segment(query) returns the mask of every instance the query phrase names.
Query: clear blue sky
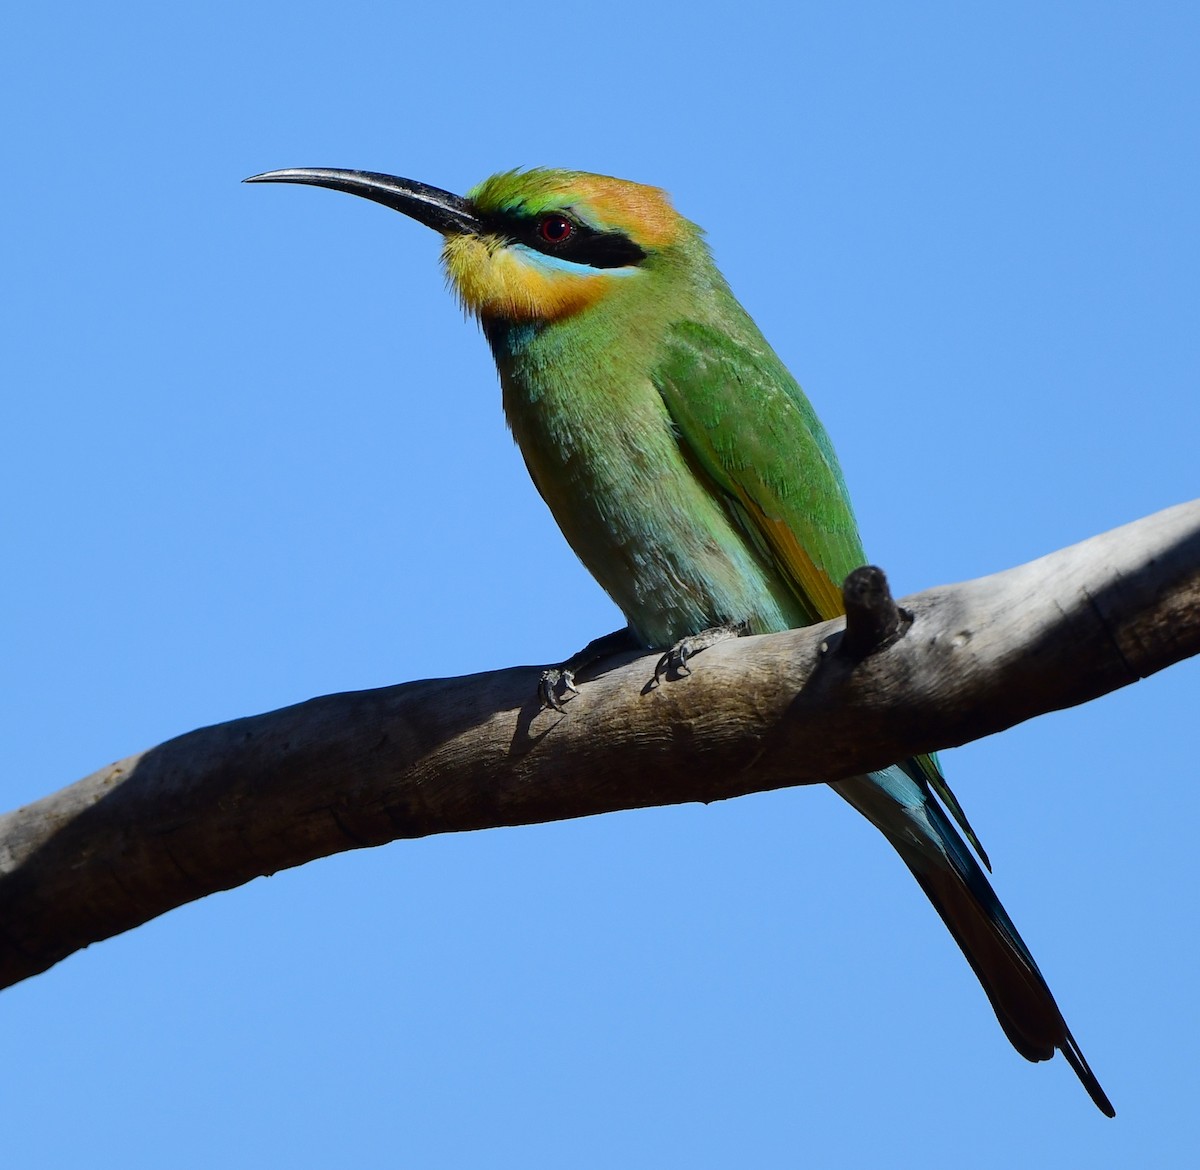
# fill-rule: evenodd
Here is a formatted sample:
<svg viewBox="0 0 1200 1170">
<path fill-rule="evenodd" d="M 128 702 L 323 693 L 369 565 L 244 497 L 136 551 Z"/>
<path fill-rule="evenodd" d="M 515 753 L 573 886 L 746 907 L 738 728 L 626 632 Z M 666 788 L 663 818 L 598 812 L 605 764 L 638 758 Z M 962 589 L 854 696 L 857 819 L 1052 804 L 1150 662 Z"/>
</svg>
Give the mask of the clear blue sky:
<svg viewBox="0 0 1200 1170">
<path fill-rule="evenodd" d="M 379 207 L 324 191 L 239 186 L 246 174 L 296 164 L 388 170 L 457 190 L 511 165 L 568 165 L 659 184 L 707 231 L 723 271 L 815 401 L 841 454 L 869 551 L 902 593 L 999 570 L 1197 494 L 1200 457 L 1197 6 L 1190 4 L 577 5 L 183 4 L 27 5 L 6 17 L 4 239 L 4 641 L 5 808 L 18 805 L 177 732 L 330 692 L 558 659 L 619 619 L 557 533 L 506 434 L 487 348 L 443 291 L 434 234 Z M 309 1167 L 1176 1166 L 1194 1157 L 1197 1096 L 1197 665 L 1192 662 L 1095 703 L 945 755 L 952 780 L 992 856 L 997 884 L 1119 1113 L 1114 1123 L 1098 1115 L 1062 1060 L 1033 1067 L 1012 1052 L 958 951 L 890 848 L 823 788 L 403 844 L 333 858 L 188 906 L 0 995 L 0 1124 L 6 1167 Z"/>
</svg>

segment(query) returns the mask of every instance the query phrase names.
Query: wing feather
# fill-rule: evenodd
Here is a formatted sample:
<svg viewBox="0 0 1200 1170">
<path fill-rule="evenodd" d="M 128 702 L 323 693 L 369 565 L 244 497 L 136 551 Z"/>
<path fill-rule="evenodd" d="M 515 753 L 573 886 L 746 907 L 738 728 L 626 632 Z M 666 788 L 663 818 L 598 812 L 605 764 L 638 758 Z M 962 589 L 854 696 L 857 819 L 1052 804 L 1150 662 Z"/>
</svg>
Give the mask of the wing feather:
<svg viewBox="0 0 1200 1170">
<path fill-rule="evenodd" d="M 707 476 L 751 541 L 768 552 L 810 623 L 836 617 L 844 612 L 841 585 L 847 575 L 866 560 L 845 483 L 830 440 L 803 391 L 749 319 L 743 314 L 719 327 L 690 322 L 676 324 L 654 380 L 692 460 Z M 935 790 L 989 870 L 989 859 L 941 772 L 935 756 L 920 756 L 901 765 L 914 781 Z"/>
<path fill-rule="evenodd" d="M 757 543 L 765 542 L 781 574 L 812 622 L 842 614 L 841 583 L 847 573 L 865 561 L 847 491 L 829 439 L 799 386 L 756 331 L 751 345 L 716 328 L 690 322 L 677 325 L 654 378 L 685 446 L 729 503 L 732 512 Z"/>
</svg>

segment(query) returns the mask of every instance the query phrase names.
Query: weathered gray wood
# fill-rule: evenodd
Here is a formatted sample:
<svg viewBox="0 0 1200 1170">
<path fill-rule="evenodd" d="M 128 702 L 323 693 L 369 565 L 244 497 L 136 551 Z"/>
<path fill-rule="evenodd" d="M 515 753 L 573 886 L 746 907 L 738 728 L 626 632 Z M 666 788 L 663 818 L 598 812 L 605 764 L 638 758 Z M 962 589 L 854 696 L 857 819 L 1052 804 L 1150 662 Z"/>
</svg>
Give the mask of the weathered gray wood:
<svg viewBox="0 0 1200 1170">
<path fill-rule="evenodd" d="M 522 668 L 319 698 L 287 709 L 195 731 L 102 770 L 49 797 L 0 817 L 0 987 L 34 974 L 90 943 L 114 935 L 188 901 L 333 852 L 435 833 L 546 821 L 634 807 L 720 798 L 848 776 L 920 752 L 964 743 L 1044 712 L 1087 701 L 1200 651 L 1200 501 L 1176 507 L 1007 572 L 909 597 L 902 603 L 912 620 L 899 638 L 865 656 L 836 653 L 843 623 L 724 643 L 706 652 L 691 676 L 648 689 L 658 656 L 620 660 L 585 686 L 563 714 L 537 709 L 538 668 Z"/>
</svg>

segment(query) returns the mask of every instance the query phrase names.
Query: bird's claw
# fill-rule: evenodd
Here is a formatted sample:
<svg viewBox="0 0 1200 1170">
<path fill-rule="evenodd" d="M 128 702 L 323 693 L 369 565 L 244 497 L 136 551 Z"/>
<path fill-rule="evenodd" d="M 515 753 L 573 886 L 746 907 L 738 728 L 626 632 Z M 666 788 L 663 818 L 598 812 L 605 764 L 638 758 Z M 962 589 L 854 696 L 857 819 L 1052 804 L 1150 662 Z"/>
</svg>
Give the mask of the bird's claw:
<svg viewBox="0 0 1200 1170">
<path fill-rule="evenodd" d="M 736 623 L 728 623 L 712 627 L 678 641 L 663 654 L 656 665 L 652 685 L 657 686 L 664 675 L 687 675 L 692 672 L 687 660 L 701 651 L 726 640 L 749 634 L 749 623 L 744 621 Z"/>
<path fill-rule="evenodd" d="M 562 691 L 574 694 L 580 694 L 579 688 L 575 685 L 574 671 L 565 667 L 552 667 L 543 671 L 539 681 L 538 690 L 539 699 L 543 710 L 563 711 L 564 707 L 558 693 L 561 685 Z"/>
<path fill-rule="evenodd" d="M 654 686 L 658 685 L 663 675 L 673 673 L 678 675 L 691 673 L 691 669 L 687 665 L 687 658 L 692 651 L 689 645 L 691 639 L 684 638 L 675 644 L 663 653 L 655 667 L 653 680 Z"/>
<path fill-rule="evenodd" d="M 564 710 L 562 699 L 568 694 L 581 694 L 580 690 L 575 681 L 577 672 L 587 670 L 595 664 L 613 655 L 637 649 L 640 645 L 630 630 L 626 627 L 593 640 L 579 652 L 557 665 L 544 670 L 538 683 L 538 693 L 541 709 L 560 711 Z"/>
</svg>

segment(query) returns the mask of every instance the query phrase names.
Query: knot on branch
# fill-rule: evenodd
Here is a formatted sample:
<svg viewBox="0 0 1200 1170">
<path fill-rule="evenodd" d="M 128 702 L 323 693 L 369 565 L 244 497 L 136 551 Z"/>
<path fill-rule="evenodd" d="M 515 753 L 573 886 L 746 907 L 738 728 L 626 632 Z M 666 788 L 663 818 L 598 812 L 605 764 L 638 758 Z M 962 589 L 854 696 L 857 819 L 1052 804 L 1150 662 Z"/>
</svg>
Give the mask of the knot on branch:
<svg viewBox="0 0 1200 1170">
<path fill-rule="evenodd" d="M 896 605 L 884 572 L 878 566 L 866 565 L 853 570 L 843 582 L 843 597 L 846 615 L 846 627 L 837 649 L 838 653 L 854 661 L 859 661 L 887 647 L 902 637 L 912 620 L 911 614 Z"/>
</svg>

